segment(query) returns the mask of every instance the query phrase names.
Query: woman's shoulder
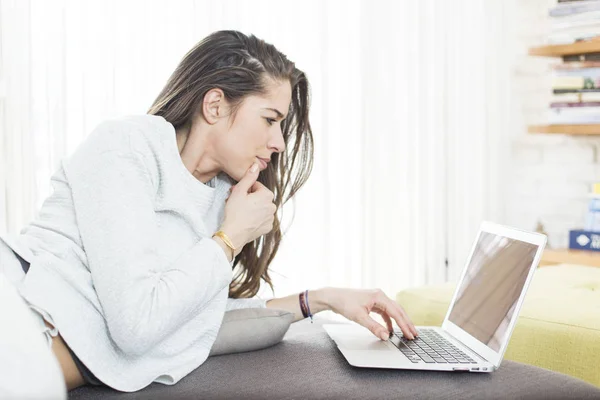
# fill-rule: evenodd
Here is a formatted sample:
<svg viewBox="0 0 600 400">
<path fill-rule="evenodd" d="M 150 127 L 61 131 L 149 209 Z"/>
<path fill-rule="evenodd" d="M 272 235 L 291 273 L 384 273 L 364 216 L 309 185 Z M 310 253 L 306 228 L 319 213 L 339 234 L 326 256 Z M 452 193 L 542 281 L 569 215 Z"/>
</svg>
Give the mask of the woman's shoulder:
<svg viewBox="0 0 600 400">
<path fill-rule="evenodd" d="M 83 142 L 64 160 L 63 167 L 78 170 L 84 168 L 87 164 L 97 162 L 109 163 L 113 160 L 130 160 L 141 159 L 146 170 L 155 182 L 159 179 L 160 164 L 170 164 L 169 160 L 172 156 L 170 146 L 176 146 L 176 144 L 170 144 L 168 138 L 172 135 L 172 141 L 176 143 L 175 134 L 169 132 L 169 126 L 174 129 L 163 117 L 150 115 L 126 115 L 103 120 L 89 133 Z"/>
<path fill-rule="evenodd" d="M 107 119 L 101 122 L 94 131 L 100 131 L 105 134 L 107 132 L 113 132 L 118 135 L 127 134 L 125 135 L 138 134 L 142 134 L 149 137 L 156 136 L 161 139 L 166 134 L 174 133 L 174 127 L 161 116 L 146 114 L 133 114 L 120 116 Z"/>
<path fill-rule="evenodd" d="M 135 114 L 133 115 L 125 115 L 106 119 L 101 122 L 90 132 L 82 146 L 102 152 L 107 151 L 133 151 L 149 155 L 165 147 L 165 142 L 170 139 L 174 140 L 175 135 L 173 126 L 169 123 L 161 116 L 146 114 Z"/>
<path fill-rule="evenodd" d="M 114 174 L 114 168 L 122 168 L 126 164 L 132 172 L 138 166 L 145 176 L 150 176 L 154 186 L 159 187 L 162 175 L 160 170 L 168 170 L 173 164 L 173 158 L 177 155 L 175 129 L 162 117 L 151 115 L 126 115 L 102 120 L 94 128 L 73 152 L 63 160 L 62 167 L 71 179 L 81 171 L 86 171 L 91 165 L 107 174 Z"/>
<path fill-rule="evenodd" d="M 164 132 L 174 130 L 173 126 L 161 116 L 149 114 L 133 114 L 129 115 L 125 115 L 119 116 L 105 120 L 104 123 L 112 126 L 121 127 L 125 129 L 130 128 L 128 129 L 134 128 L 147 130 L 149 129 Z"/>
</svg>

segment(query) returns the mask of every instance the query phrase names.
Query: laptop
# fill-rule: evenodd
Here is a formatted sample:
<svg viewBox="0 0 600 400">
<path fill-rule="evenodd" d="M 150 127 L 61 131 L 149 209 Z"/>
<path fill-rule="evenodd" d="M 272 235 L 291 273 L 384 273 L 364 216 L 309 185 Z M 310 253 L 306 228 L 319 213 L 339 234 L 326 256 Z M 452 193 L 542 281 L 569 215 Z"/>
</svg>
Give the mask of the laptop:
<svg viewBox="0 0 600 400">
<path fill-rule="evenodd" d="M 546 235 L 524 231 L 483 221 L 441 327 L 429 326 L 416 326 L 420 336 L 413 340 L 405 339 L 399 329 L 395 329 L 387 341 L 382 341 L 366 328 L 355 323 L 347 324 L 323 324 L 324 328 L 350 364 L 357 367 L 449 371 L 464 371 L 488 373 L 496 370 L 500 365 L 515 325 L 528 288 L 546 243 Z"/>
</svg>

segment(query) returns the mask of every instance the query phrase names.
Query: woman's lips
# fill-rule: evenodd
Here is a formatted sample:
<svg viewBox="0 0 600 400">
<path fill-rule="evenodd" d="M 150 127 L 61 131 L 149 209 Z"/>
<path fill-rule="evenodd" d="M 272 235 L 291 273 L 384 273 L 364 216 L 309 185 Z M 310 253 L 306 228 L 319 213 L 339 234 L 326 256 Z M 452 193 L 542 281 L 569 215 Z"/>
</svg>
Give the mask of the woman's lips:
<svg viewBox="0 0 600 400">
<path fill-rule="evenodd" d="M 267 168 L 267 162 L 265 160 L 258 157 L 257 158 L 259 162 L 260 169 L 263 170 Z"/>
</svg>

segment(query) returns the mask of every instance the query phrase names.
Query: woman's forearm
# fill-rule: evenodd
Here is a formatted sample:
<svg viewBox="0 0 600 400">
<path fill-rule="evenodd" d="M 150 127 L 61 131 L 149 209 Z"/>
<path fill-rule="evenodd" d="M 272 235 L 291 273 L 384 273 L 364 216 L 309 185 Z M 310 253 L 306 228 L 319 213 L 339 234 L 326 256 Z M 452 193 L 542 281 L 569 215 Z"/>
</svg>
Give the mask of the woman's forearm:
<svg viewBox="0 0 600 400">
<path fill-rule="evenodd" d="M 299 293 L 281 298 L 276 298 L 266 301 L 266 308 L 271 308 L 285 310 L 294 313 L 295 317 L 293 322 L 294 322 L 304 319 L 300 306 L 299 299 Z M 311 313 L 314 315 L 322 311 L 329 310 L 327 298 L 328 288 L 320 288 L 322 289 L 310 290 L 308 292 L 308 301 Z"/>
</svg>

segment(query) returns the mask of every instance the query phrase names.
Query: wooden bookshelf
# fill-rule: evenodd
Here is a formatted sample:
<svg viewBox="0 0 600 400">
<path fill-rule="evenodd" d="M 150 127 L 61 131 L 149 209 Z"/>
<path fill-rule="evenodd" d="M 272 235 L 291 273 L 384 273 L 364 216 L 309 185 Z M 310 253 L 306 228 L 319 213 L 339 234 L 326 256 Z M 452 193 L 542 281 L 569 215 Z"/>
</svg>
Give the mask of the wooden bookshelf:
<svg viewBox="0 0 600 400">
<path fill-rule="evenodd" d="M 561 264 L 573 264 L 600 267 L 600 252 L 564 249 L 545 249 L 542 255 L 540 263 L 540 267 Z"/>
<path fill-rule="evenodd" d="M 528 132 L 531 133 L 560 134 L 581 135 L 600 135 L 600 124 L 582 124 L 580 125 L 534 125 L 528 127 Z"/>
<path fill-rule="evenodd" d="M 529 55 L 535 56 L 556 57 L 560 57 L 570 55 L 578 55 L 594 53 L 600 53 L 600 36 L 592 40 L 584 41 L 571 44 L 561 45 L 551 45 L 535 47 L 529 49 Z M 600 135 L 600 124 L 570 125 L 557 124 L 555 125 L 534 125 L 528 127 L 528 133 L 557 134 L 582 135 Z"/>
<path fill-rule="evenodd" d="M 600 52 L 600 37 L 592 40 L 563 45 L 551 45 L 535 47 L 529 49 L 529 55 L 535 56 L 558 57 L 569 55 L 576 55 L 594 53 Z"/>
</svg>

